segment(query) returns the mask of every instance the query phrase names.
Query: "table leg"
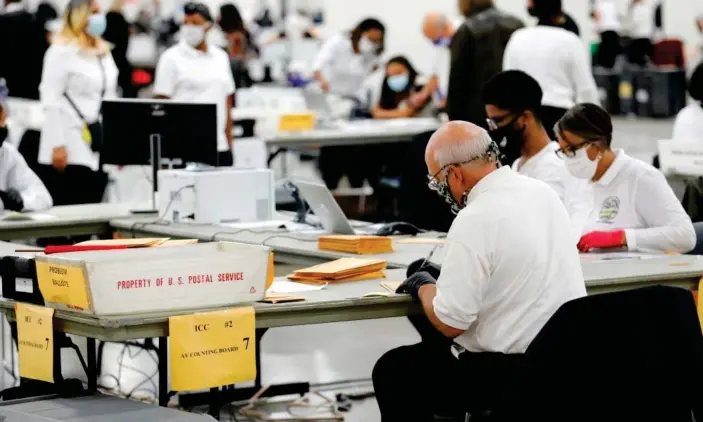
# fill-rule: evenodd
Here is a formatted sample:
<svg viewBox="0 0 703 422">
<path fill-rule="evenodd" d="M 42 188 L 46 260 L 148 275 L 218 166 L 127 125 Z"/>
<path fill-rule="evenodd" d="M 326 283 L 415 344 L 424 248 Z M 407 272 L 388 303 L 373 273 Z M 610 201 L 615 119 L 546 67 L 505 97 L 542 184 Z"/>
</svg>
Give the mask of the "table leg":
<svg viewBox="0 0 703 422">
<path fill-rule="evenodd" d="M 264 335 L 268 329 L 264 328 L 265 329 L 256 329 L 255 334 L 255 352 L 256 356 L 255 360 L 256 364 L 256 372 L 255 387 L 261 388 L 262 384 L 261 381 L 262 377 L 261 362 L 261 341 Z"/>
<path fill-rule="evenodd" d="M 87 348 L 88 384 L 88 392 L 92 394 L 97 392 L 97 381 L 99 368 L 98 370 L 97 365 L 96 342 L 94 338 L 86 338 L 87 342 Z"/>
<path fill-rule="evenodd" d="M 158 361 L 159 369 L 158 373 L 159 401 L 159 406 L 166 407 L 169 401 L 168 378 L 168 337 L 159 337 L 158 356 Z"/>
<path fill-rule="evenodd" d="M 220 412 L 221 410 L 219 388 L 210 388 L 210 395 L 209 410 L 208 414 L 217 420 L 219 420 L 220 416 Z"/>
</svg>

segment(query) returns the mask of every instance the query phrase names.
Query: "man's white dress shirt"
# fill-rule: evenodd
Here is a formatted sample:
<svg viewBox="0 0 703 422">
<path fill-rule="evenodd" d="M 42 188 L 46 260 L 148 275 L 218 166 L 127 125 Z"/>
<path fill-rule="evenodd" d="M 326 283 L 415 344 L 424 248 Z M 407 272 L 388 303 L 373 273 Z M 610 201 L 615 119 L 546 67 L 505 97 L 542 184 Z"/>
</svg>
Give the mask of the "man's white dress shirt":
<svg viewBox="0 0 703 422">
<path fill-rule="evenodd" d="M 580 38 L 573 33 L 561 28 L 538 25 L 533 27 L 522 28 L 514 32 L 506 47 L 503 58 L 503 70 L 520 70 L 532 76 L 540 85 L 543 91 L 542 104 L 547 106 L 568 109 L 579 103 L 590 103 L 599 104 L 600 100 L 597 87 L 592 73 L 588 50 Z"/>
<path fill-rule="evenodd" d="M 517 174 L 508 167 L 502 167 L 483 178 L 470 192 L 466 207 L 458 214 L 451 227 L 445 243 L 445 255 L 434 301 L 434 312 L 444 324 L 465 331 L 455 339 L 456 343 L 473 352 L 523 353 L 547 321 L 563 303 L 585 295 L 586 291 L 578 253 L 569 230 L 564 230 L 570 223 L 566 210 L 555 191 L 543 182 Z"/>
<path fill-rule="evenodd" d="M 20 194 L 24 205 L 23 211 L 39 211 L 47 209 L 52 206 L 52 198 L 44 185 L 37 175 L 30 169 L 23 157 L 13 145 L 6 141 L 0 148 L 0 190 L 7 192 L 10 188 L 16 191 Z M 4 210 L 4 205 L 0 200 L 0 211 Z"/>
<path fill-rule="evenodd" d="M 556 152 L 559 148 L 558 143 L 552 141 L 535 155 L 526 160 L 522 157 L 513 162 L 512 169 L 520 174 L 545 182 L 555 190 L 564 204 L 571 219 L 575 237 L 580 237 L 581 231 L 593 205 L 593 195 L 591 187 L 587 180 L 579 179 L 570 174 L 562 159 L 557 156 Z"/>
</svg>

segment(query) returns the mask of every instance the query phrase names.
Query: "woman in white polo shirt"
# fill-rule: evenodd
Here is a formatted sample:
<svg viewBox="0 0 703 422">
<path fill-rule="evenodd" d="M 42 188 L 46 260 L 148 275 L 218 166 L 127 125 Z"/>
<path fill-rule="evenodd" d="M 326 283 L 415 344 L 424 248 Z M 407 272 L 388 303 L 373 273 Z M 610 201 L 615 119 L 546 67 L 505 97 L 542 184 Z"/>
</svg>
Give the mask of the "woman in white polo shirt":
<svg viewBox="0 0 703 422">
<path fill-rule="evenodd" d="M 153 91 L 155 96 L 182 102 L 207 103 L 217 104 L 217 116 L 218 166 L 233 166 L 232 141 L 232 129 L 231 110 L 233 106 L 235 87 L 229 58 L 226 52 L 220 48 L 206 42 L 206 34 L 213 25 L 213 20 L 207 6 L 201 3 L 187 3 L 184 7 L 184 22 L 180 30 L 181 42 L 165 51 L 162 55 L 157 66 Z"/>
<path fill-rule="evenodd" d="M 593 206 L 577 248 L 583 252 L 600 249 L 626 248 L 631 251 L 652 252 L 675 252 L 684 253 L 694 249 L 696 242 L 696 235 L 690 218 L 686 213 L 663 175 L 651 165 L 627 156 L 624 151 L 611 149 L 612 133 L 611 117 L 601 107 L 591 104 L 579 104 L 568 111 L 554 128 L 561 148 L 556 152 L 565 162 L 567 168 L 574 176 L 592 181 L 594 200 Z"/>
</svg>

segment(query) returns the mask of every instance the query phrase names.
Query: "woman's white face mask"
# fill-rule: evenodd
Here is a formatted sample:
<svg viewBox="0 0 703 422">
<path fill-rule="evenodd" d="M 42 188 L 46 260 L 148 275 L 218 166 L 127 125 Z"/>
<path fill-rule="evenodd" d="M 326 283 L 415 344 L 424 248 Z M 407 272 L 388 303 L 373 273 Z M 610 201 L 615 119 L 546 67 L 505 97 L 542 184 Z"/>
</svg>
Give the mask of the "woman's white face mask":
<svg viewBox="0 0 703 422">
<path fill-rule="evenodd" d="M 195 47 L 199 45 L 205 38 L 205 27 L 199 25 L 183 24 L 180 29 L 180 34 L 183 40 L 190 46 Z"/>
<path fill-rule="evenodd" d="M 595 175 L 598 164 L 601 158 L 601 154 L 598 154 L 595 160 L 591 160 L 588 156 L 587 151 L 590 145 L 588 145 L 575 151 L 575 155 L 572 157 L 563 157 L 566 167 L 573 176 L 578 178 L 591 180 Z"/>
<path fill-rule="evenodd" d="M 359 42 L 358 48 L 360 53 L 364 55 L 370 55 L 375 54 L 378 48 L 377 44 L 375 43 L 365 36 L 362 36 Z"/>
</svg>

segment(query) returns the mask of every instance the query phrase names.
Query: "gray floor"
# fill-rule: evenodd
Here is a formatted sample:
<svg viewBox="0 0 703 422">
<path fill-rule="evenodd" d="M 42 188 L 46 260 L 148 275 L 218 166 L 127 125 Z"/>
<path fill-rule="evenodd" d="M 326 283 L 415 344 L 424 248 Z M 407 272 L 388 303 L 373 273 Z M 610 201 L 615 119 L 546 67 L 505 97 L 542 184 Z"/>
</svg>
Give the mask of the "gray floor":
<svg viewBox="0 0 703 422">
<path fill-rule="evenodd" d="M 405 319 L 391 319 L 287 328 L 270 330 L 264 338 L 262 347 L 263 359 L 263 379 L 265 383 L 282 383 L 292 381 L 308 381 L 315 384 L 350 380 L 369 379 L 374 363 L 385 351 L 398 346 L 419 341 L 418 336 Z M 670 138 L 672 121 L 650 121 L 619 119 L 615 123 L 614 147 L 625 149 L 628 154 L 649 162 L 656 151 L 656 141 Z M 153 360 L 145 352 L 130 358 L 130 354 L 138 353 L 136 349 L 122 357 L 122 370 L 119 376 L 121 392 L 129 392 L 146 379 L 138 370 L 152 376 L 157 368 Z M 346 421 L 359 422 L 372 422 L 381 420 L 374 399 L 354 404 L 352 411 L 347 414 Z M 110 344 L 105 349 L 103 373 L 118 376 L 121 345 Z M 65 376 L 81 376 L 78 361 L 71 356 L 65 355 Z M 149 382 L 141 385 L 135 396 L 153 397 L 156 385 Z M 312 176 L 314 172 L 311 166 L 290 167 L 294 175 Z M 107 387 L 114 387 L 116 383 L 114 378 L 106 375 L 100 382 Z M 9 329 L 4 341 L 9 363 Z M 6 386 L 13 381 L 7 376 L 3 377 Z M 370 389 L 368 382 L 360 388 Z M 85 342 L 77 341 L 84 347 Z"/>
</svg>

